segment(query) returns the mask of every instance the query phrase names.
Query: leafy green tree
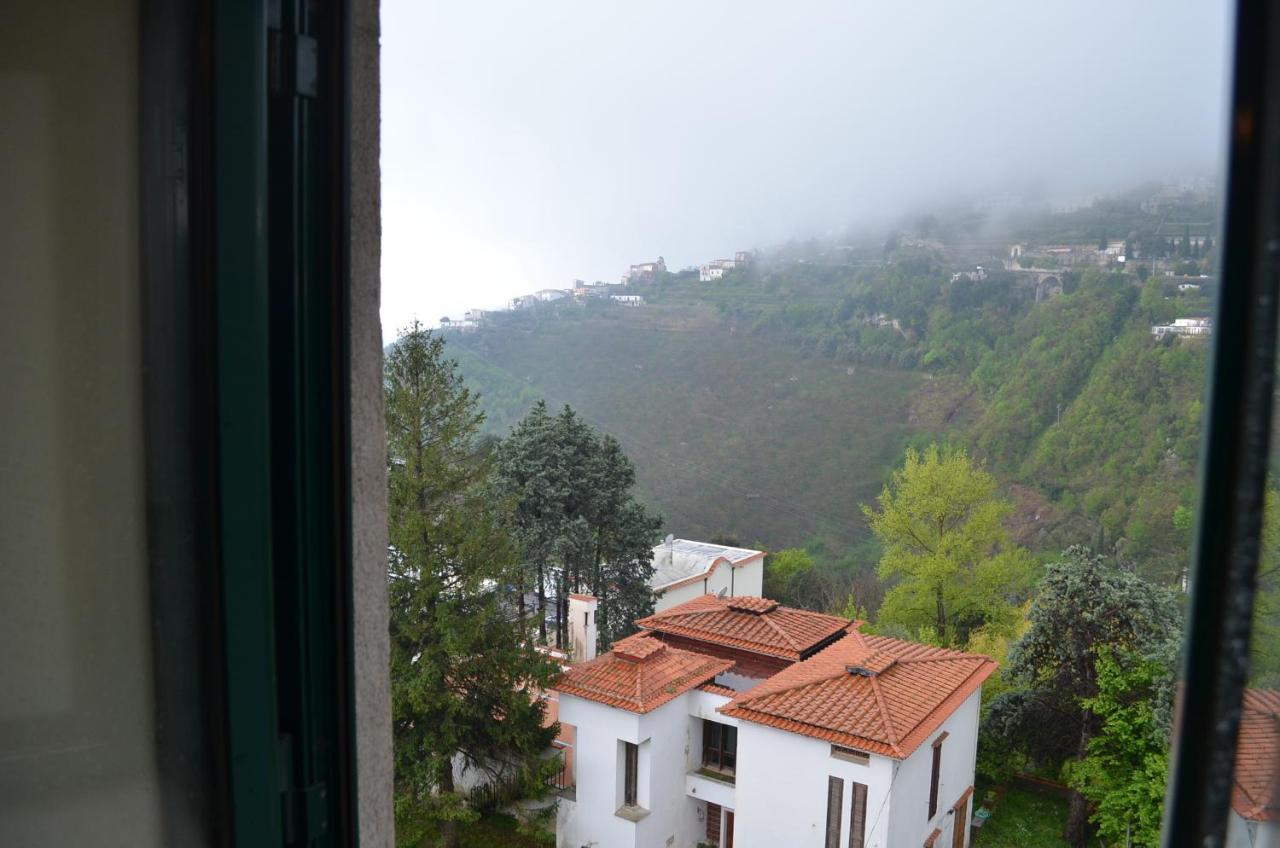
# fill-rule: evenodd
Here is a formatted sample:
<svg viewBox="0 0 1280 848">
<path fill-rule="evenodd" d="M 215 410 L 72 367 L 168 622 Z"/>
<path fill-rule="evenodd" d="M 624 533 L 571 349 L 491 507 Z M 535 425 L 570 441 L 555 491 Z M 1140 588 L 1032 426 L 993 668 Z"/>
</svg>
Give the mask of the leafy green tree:
<svg viewBox="0 0 1280 848">
<path fill-rule="evenodd" d="M 521 618 L 525 615 L 523 597 L 530 589 L 536 596 L 539 637 L 550 642 L 546 624 L 548 597 L 558 602 L 556 643 L 567 644 L 567 605 L 570 592 L 588 592 L 599 598 L 598 618 L 600 643 L 607 644 L 630 632 L 633 620 L 651 613 L 654 601 L 648 583 L 652 573 L 652 548 L 662 522 L 634 499 L 635 468 L 614 437 L 594 432 L 568 405 L 554 417 L 540 400 L 497 449 L 497 469 L 500 486 L 516 503 L 515 524 L 525 555 L 519 583 Z"/>
<path fill-rule="evenodd" d="M 878 499 L 879 509 L 862 506 L 869 525 L 885 547 L 878 571 L 883 578 L 897 578 L 900 582 L 886 593 L 876 624 L 898 625 L 917 635 L 928 633 L 942 645 L 963 645 L 971 631 L 984 626 L 994 631 L 1015 626 L 1018 619 L 1017 607 L 1032 580 L 1033 564 L 1029 553 L 1011 542 L 1003 524 L 1013 505 L 997 494 L 995 478 L 975 466 L 964 450 L 931 445 L 922 452 L 908 448 L 902 469 L 895 470 Z"/>
<path fill-rule="evenodd" d="M 798 605 L 794 596 L 794 591 L 814 567 L 814 559 L 809 552 L 801 548 L 790 548 L 769 554 L 764 567 L 764 592 L 765 596 L 789 605 Z"/>
<path fill-rule="evenodd" d="M 513 786 L 520 794 L 538 794 L 549 765 L 540 756 L 554 739 L 556 726 L 544 727 L 543 703 L 528 693 L 548 686 L 558 669 L 543 656 L 504 601 L 520 563 L 508 506 L 489 491 L 490 465 L 476 450 L 476 433 L 482 419 L 474 399 L 444 355 L 443 340 L 415 324 L 400 337 L 387 357 L 384 376 L 388 449 L 389 575 L 392 702 L 397 840 L 401 846 L 420 846 L 430 833 L 440 833 L 447 848 L 458 845 L 458 826 L 476 817 L 455 784 L 455 766 L 461 765 Z"/>
<path fill-rule="evenodd" d="M 1101 649 L 1095 659 L 1097 695 L 1081 699 L 1082 707 L 1097 716 L 1100 732 L 1088 742 L 1085 758 L 1065 769 L 1069 784 L 1091 803 L 1090 820 L 1097 826 L 1099 835 L 1110 844 L 1153 848 L 1160 844 L 1160 831 L 1169 761 L 1169 726 L 1162 718 L 1172 709 L 1169 700 L 1173 670 L 1172 665 L 1109 649 Z"/>
<path fill-rule="evenodd" d="M 987 717 L 989 731 L 999 734 L 1042 766 L 1083 759 L 1101 726 L 1100 718 L 1085 704 L 1099 692 L 1096 658 L 1101 650 L 1116 650 L 1155 660 L 1162 657 L 1172 667 L 1171 646 L 1178 644 L 1182 618 L 1174 592 L 1150 583 L 1129 572 L 1113 569 L 1086 547 L 1069 548 L 1058 563 L 1048 565 L 1028 615 L 1030 627 L 1015 644 L 1009 655 L 1008 681 L 1017 687 L 994 700 Z M 1071 799 L 1065 837 L 1073 846 L 1084 846 L 1087 811 L 1086 798 L 1076 791 Z"/>
</svg>

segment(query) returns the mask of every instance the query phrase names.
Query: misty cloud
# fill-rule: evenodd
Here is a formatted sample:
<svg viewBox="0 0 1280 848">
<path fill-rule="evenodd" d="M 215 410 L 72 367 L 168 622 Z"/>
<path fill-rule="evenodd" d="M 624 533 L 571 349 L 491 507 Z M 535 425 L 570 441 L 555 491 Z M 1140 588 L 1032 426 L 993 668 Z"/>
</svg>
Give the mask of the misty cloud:
<svg viewBox="0 0 1280 848">
<path fill-rule="evenodd" d="M 1215 170 L 1222 146 L 1229 31 L 1228 4 L 1187 0 L 1128 2 L 852 2 L 449 3 L 383 0 L 384 325 L 388 336 L 415 316 L 427 322 L 539 288 L 567 286 L 574 277 L 615 281 L 629 263 L 663 254 L 672 268 L 845 225 L 885 222 L 909 208 L 954 196 L 1036 188 L 1051 194 L 1072 195 L 1122 188 L 1147 178 Z"/>
</svg>

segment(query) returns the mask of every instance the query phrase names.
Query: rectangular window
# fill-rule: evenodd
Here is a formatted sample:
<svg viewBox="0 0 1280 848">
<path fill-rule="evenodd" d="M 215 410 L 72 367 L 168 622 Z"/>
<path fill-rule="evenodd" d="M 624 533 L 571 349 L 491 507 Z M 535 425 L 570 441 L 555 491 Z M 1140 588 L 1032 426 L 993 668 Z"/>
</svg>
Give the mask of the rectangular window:
<svg viewBox="0 0 1280 848">
<path fill-rule="evenodd" d="M 867 804 L 867 785 L 853 781 L 852 788 L 849 848 L 863 848 L 865 840 L 866 808 Z"/>
<path fill-rule="evenodd" d="M 825 848 L 840 848 L 841 832 L 841 814 L 843 795 L 843 779 L 833 776 L 829 776 L 828 789 Z"/>
<path fill-rule="evenodd" d="M 624 765 L 625 771 L 624 780 L 624 805 L 631 806 L 637 806 L 638 745 L 629 742 L 625 744 Z"/>
<path fill-rule="evenodd" d="M 935 740 L 932 747 L 932 760 L 928 807 L 928 819 L 932 820 L 936 813 L 939 789 L 941 756 L 942 744 L 948 734 L 944 733 Z"/>
<path fill-rule="evenodd" d="M 703 752 L 702 763 L 704 767 L 732 774 L 736 768 L 736 744 L 737 728 L 709 720 L 704 720 L 703 729 Z"/>
</svg>

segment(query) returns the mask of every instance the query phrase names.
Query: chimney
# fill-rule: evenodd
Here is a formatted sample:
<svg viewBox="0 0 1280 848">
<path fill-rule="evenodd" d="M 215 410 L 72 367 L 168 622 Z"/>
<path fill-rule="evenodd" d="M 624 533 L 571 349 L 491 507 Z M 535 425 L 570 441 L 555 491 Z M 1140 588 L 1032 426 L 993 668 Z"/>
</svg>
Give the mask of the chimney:
<svg viewBox="0 0 1280 848">
<path fill-rule="evenodd" d="M 569 647 L 572 662 L 581 662 L 594 659 L 597 653 L 597 615 L 598 599 L 594 596 L 574 593 L 569 595 L 568 609 L 569 625 Z"/>
</svg>

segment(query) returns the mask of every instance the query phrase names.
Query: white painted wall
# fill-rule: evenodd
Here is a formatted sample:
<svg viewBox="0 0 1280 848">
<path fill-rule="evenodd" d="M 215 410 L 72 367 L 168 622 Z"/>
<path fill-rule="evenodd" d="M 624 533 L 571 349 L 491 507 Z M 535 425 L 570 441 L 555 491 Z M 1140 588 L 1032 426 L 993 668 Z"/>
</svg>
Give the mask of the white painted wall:
<svg viewBox="0 0 1280 848">
<path fill-rule="evenodd" d="M 678 605 L 694 598 L 708 593 L 709 580 L 700 579 L 695 582 L 670 589 L 658 595 L 655 600 L 655 613 Z"/>
<path fill-rule="evenodd" d="M 722 589 L 727 596 L 761 596 L 763 591 L 763 556 L 743 565 L 732 569 L 727 561 L 719 563 L 705 579 L 700 579 L 692 583 L 670 589 L 658 596 L 655 605 L 655 611 L 659 612 L 705 594 L 719 594 Z"/>
<path fill-rule="evenodd" d="M 980 694 L 974 692 L 946 722 L 904 762 L 872 754 L 867 766 L 832 757 L 829 743 L 745 721 L 741 722 L 714 712 L 727 698 L 693 689 L 643 717 L 565 694 L 560 696 L 560 719 L 578 728 L 576 768 L 577 800 L 560 802 L 557 848 L 665 848 L 691 848 L 705 837 L 705 822 L 696 817 L 705 800 L 736 811 L 735 844 L 738 848 L 771 848 L 778 845 L 820 847 L 824 845 L 828 775 L 845 780 L 841 817 L 842 844 L 847 843 L 854 781 L 868 786 L 866 844 L 869 848 L 920 845 L 936 826 L 944 832 L 937 845 L 951 847 L 952 808 L 959 796 L 973 784 Z M 736 787 L 689 775 L 700 763 L 702 718 L 739 727 Z M 650 814 L 635 824 L 616 815 L 622 792 L 622 741 L 640 744 L 638 801 Z M 932 758 L 932 740 L 944 731 L 949 734 L 943 744 L 937 814 L 931 821 L 926 817 Z M 965 819 L 972 822 L 972 796 Z M 1244 842 L 1239 848 L 1256 848 Z"/>
<path fill-rule="evenodd" d="M 952 844 L 952 808 L 960 795 L 974 783 L 980 700 L 980 691 L 972 694 L 944 723 L 901 764 L 893 792 L 890 815 L 890 830 L 895 845 L 920 845 L 936 827 L 944 832 L 936 844 L 949 848 Z M 932 743 L 943 731 L 949 734 L 943 743 L 942 750 L 937 812 L 932 820 L 927 818 L 929 789 L 932 764 Z M 972 796 L 968 802 L 966 821 L 972 823 Z"/>
<path fill-rule="evenodd" d="M 868 785 L 866 845 L 870 848 L 920 845 L 936 826 L 944 832 L 938 846 L 951 846 L 952 805 L 973 782 L 980 694 L 975 692 L 933 735 L 904 762 L 872 754 L 866 766 L 831 757 L 828 743 L 748 722 L 739 724 L 735 845 L 739 848 L 765 848 L 778 845 L 822 847 L 825 837 L 828 775 L 845 780 L 841 817 L 842 845 L 848 841 L 853 781 Z M 944 731 L 949 734 L 943 746 L 937 814 L 931 821 L 926 818 L 932 759 L 931 740 Z M 968 799 L 967 819 L 971 821 L 972 798 Z"/>
<path fill-rule="evenodd" d="M 557 824 L 557 848 L 579 848 L 590 845 L 600 848 L 662 848 L 668 844 L 681 848 L 692 848 L 706 828 L 696 817 L 697 803 L 685 795 L 686 776 L 691 756 L 700 756 L 700 749 L 691 738 L 690 698 L 693 693 L 687 693 L 642 716 L 562 693 L 559 718 L 577 728 L 575 768 L 576 800 L 561 800 Z M 622 741 L 640 745 L 637 796 L 638 804 L 650 812 L 637 823 L 615 815 L 621 802 L 623 774 Z"/>
<path fill-rule="evenodd" d="M 1272 822 L 1250 822 L 1233 811 L 1229 815 L 1226 848 L 1280 848 L 1280 823 Z"/>
<path fill-rule="evenodd" d="M 887 797 L 897 764 L 891 759 L 873 755 L 866 766 L 831 757 L 829 743 L 749 722 L 739 723 L 735 832 L 735 848 L 772 848 L 783 845 L 798 848 L 821 848 L 825 843 L 828 776 L 837 776 L 845 781 L 841 818 L 842 845 L 847 844 L 853 781 L 868 786 L 866 845 L 870 848 L 888 848 L 889 808 Z M 909 845 L 906 841 L 892 844 Z"/>
</svg>

